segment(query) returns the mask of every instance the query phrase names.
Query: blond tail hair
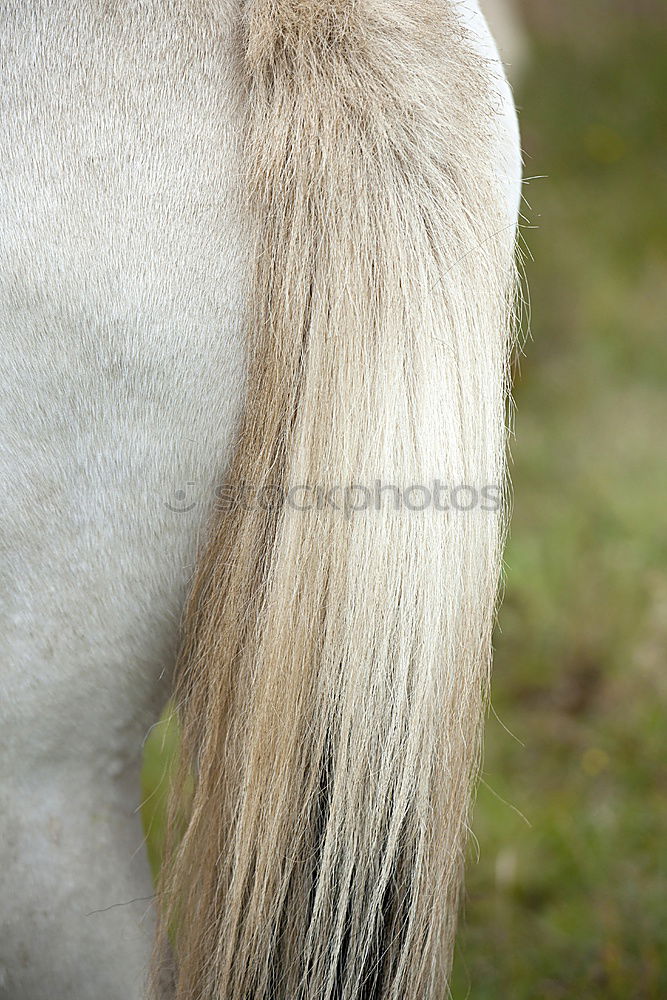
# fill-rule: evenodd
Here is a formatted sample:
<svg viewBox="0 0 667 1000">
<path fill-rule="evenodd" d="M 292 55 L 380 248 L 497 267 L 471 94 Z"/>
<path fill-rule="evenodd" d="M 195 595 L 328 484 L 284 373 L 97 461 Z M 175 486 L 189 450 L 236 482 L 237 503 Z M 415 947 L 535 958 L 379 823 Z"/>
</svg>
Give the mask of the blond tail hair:
<svg viewBox="0 0 667 1000">
<path fill-rule="evenodd" d="M 228 483 L 251 485 L 258 502 L 241 504 L 220 515 L 201 560 L 186 615 L 176 695 L 183 733 L 183 774 L 172 795 L 177 816 L 183 783 L 194 778 L 191 815 L 181 838 L 174 836 L 163 869 L 161 936 L 173 940 L 178 1000 L 444 1000 L 450 970 L 472 784 L 477 771 L 504 526 L 493 499 L 504 483 L 505 415 L 513 265 L 511 222 L 497 176 L 494 71 L 476 54 L 451 4 L 436 0 L 248 0 L 241 15 L 246 111 L 245 161 L 256 247 L 248 322 L 249 379 L 246 408 Z M 266 502 L 297 486 L 293 503 Z"/>
</svg>

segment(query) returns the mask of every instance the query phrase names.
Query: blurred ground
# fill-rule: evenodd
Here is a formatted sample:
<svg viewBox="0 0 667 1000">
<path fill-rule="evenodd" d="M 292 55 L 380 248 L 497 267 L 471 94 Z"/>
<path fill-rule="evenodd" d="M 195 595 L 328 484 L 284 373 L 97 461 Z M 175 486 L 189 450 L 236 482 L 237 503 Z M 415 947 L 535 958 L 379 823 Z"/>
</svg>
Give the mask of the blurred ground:
<svg viewBox="0 0 667 1000">
<path fill-rule="evenodd" d="M 480 860 L 471 859 L 453 989 L 454 1000 L 585 998 L 635 1000 L 667 997 L 667 282 L 667 4 L 525 0 L 523 5 L 532 43 L 530 67 L 517 90 L 528 176 L 547 175 L 526 185 L 526 242 L 534 258 L 526 266 L 532 306 L 531 334 L 516 373 L 516 438 L 512 446 L 515 511 L 507 556 L 507 590 L 497 629 L 492 714 L 488 723 L 484 774 L 474 820 Z"/>
<path fill-rule="evenodd" d="M 474 821 L 480 859 L 472 852 L 453 986 L 453 1000 L 649 1000 L 667 997 L 667 651 L 667 4 L 662 0 L 523 0 L 532 46 L 529 68 L 517 90 L 526 159 L 526 185 L 526 242 L 535 260 L 526 262 L 532 305 L 532 333 L 516 373 L 516 438 L 512 447 L 515 512 L 507 558 L 507 591 L 497 630 L 493 709 L 488 726 L 484 773 Z M 150 855 L 156 864 L 160 845 L 159 749 L 166 734 L 156 728 L 149 743 L 145 781 Z M 173 729 L 166 732 L 167 758 L 176 735 Z"/>
</svg>

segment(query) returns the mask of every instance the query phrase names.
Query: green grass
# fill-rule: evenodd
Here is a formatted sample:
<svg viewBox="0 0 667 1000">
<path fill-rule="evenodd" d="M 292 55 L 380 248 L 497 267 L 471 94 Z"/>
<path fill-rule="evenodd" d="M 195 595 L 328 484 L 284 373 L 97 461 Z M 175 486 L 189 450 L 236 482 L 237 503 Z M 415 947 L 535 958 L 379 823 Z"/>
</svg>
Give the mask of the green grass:
<svg viewBox="0 0 667 1000">
<path fill-rule="evenodd" d="M 454 999 L 655 998 L 667 996 L 667 743 L 665 736 L 667 621 L 667 335 L 667 33 L 650 19 L 576 25 L 577 8 L 571 0 L 558 12 L 568 30 L 536 34 L 532 68 L 519 93 L 527 176 L 548 175 L 526 185 L 527 242 L 534 259 L 526 264 L 532 304 L 532 331 L 516 379 L 517 418 L 513 455 L 515 514 L 507 556 L 507 591 L 497 630 L 493 707 L 487 731 L 484 777 L 473 822 L 480 856 L 469 865 L 465 917 L 459 937 L 453 989 Z"/>
<path fill-rule="evenodd" d="M 507 557 L 507 589 L 497 632 L 493 708 L 474 824 L 478 852 L 472 851 L 452 989 L 454 1000 L 561 1000 L 640 1000 L 667 997 L 667 760 L 665 732 L 667 624 L 667 164 L 667 36 L 662 8 L 640 20 L 616 0 L 595 20 L 571 0 L 556 5 L 535 4 L 533 65 L 519 92 L 527 176 L 548 175 L 526 185 L 527 243 L 535 259 L 527 264 L 532 306 L 532 332 L 516 374 L 517 419 L 513 455 L 515 514 Z M 170 727 L 154 732 L 146 759 L 147 821 L 152 864 L 157 865 L 162 833 L 160 776 L 178 738 Z"/>
</svg>

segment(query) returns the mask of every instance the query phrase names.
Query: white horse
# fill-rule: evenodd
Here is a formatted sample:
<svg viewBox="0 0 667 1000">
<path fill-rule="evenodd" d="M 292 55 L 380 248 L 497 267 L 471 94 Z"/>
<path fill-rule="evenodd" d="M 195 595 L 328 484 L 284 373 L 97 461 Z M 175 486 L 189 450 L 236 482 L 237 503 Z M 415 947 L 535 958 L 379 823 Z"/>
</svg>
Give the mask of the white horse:
<svg viewBox="0 0 667 1000">
<path fill-rule="evenodd" d="M 3 502 L 0 577 L 0 996 L 16 1000 L 131 1000 L 146 993 L 156 911 L 139 821 L 141 744 L 171 689 L 180 640 L 177 690 L 192 801 L 181 847 L 174 836 L 160 897 L 161 933 L 174 943 L 174 988 L 180 998 L 279 1000 L 442 998 L 448 978 L 471 785 L 478 753 L 504 523 L 494 502 L 504 478 L 505 405 L 520 162 L 514 104 L 476 0 L 6 0 L 0 6 L 0 296 Z M 217 486 L 251 487 L 252 503 L 214 503 Z M 288 503 L 263 503 L 258 489 L 276 490 Z"/>
</svg>

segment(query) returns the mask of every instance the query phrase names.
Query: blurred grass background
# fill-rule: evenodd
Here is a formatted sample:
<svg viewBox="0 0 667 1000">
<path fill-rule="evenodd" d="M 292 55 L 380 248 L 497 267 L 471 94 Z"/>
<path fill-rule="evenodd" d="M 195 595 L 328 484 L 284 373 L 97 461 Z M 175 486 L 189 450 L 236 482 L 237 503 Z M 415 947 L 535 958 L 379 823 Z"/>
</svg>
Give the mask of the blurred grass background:
<svg viewBox="0 0 667 1000">
<path fill-rule="evenodd" d="M 454 999 L 667 998 L 667 327 L 667 3 L 525 0 L 522 7 L 530 39 L 529 64 L 517 87 L 527 177 L 543 176 L 527 183 L 524 236 L 533 258 L 526 266 L 532 309 L 531 333 L 515 375 L 516 437 L 512 444 L 515 509 L 507 554 L 507 588 L 497 630 L 492 713 L 487 728 L 485 767 L 473 823 L 480 850 L 468 866 L 465 916 L 459 936 L 453 991 Z"/>
<path fill-rule="evenodd" d="M 473 827 L 480 850 L 472 849 L 452 989 L 454 1000 L 667 999 L 667 460 L 667 4 L 662 0 L 524 0 L 522 6 L 530 43 L 529 65 L 516 88 L 526 159 L 526 206 L 527 275 L 532 307 L 531 332 L 515 374 L 516 436 L 512 446 L 515 511 L 507 556 L 506 594 L 497 629 L 492 713 L 488 722 L 484 772 Z M 152 865 L 159 862 L 164 761 L 171 757 L 178 734 L 164 724 L 150 734 L 144 771 L 145 819 Z"/>
</svg>

